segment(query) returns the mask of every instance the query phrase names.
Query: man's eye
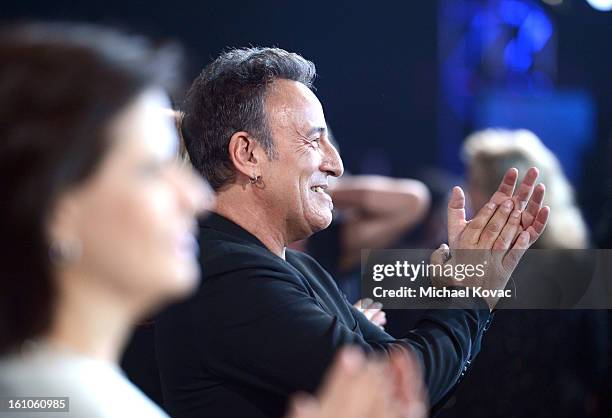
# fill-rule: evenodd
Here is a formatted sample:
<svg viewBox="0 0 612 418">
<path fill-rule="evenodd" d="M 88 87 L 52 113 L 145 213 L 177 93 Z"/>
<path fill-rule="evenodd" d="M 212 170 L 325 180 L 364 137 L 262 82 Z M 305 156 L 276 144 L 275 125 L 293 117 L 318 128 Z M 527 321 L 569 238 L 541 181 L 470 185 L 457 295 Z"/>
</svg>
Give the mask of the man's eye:
<svg viewBox="0 0 612 418">
<path fill-rule="evenodd" d="M 320 142 L 319 138 L 316 138 L 310 141 L 310 143 L 316 148 L 320 147 L 319 146 L 319 140 Z"/>
</svg>

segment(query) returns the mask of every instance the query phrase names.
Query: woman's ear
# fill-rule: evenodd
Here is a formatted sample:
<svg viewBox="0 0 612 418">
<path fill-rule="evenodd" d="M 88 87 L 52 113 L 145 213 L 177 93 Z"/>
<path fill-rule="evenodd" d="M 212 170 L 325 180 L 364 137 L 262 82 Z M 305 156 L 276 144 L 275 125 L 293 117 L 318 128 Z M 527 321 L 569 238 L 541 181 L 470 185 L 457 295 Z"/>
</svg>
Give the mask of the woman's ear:
<svg viewBox="0 0 612 418">
<path fill-rule="evenodd" d="M 256 140 L 245 131 L 240 131 L 233 134 L 229 141 L 228 148 L 230 158 L 237 172 L 250 179 L 254 177 L 261 176 L 261 163 L 264 156 L 264 151 Z"/>
<path fill-rule="evenodd" d="M 72 195 L 73 192 L 66 192 L 57 199 L 53 207 L 47 220 L 47 226 L 46 228 L 49 241 L 59 241 L 67 239 L 72 240 L 78 238 L 78 215 L 79 209 L 75 196 Z"/>
<path fill-rule="evenodd" d="M 78 217 L 79 211 L 78 204 L 75 197 L 69 192 L 58 198 L 47 221 L 46 229 L 47 239 L 49 247 L 49 256 L 52 263 L 56 265 L 64 265 L 74 263 L 80 259 L 82 250 L 82 243 L 79 231 L 79 221 Z"/>
</svg>

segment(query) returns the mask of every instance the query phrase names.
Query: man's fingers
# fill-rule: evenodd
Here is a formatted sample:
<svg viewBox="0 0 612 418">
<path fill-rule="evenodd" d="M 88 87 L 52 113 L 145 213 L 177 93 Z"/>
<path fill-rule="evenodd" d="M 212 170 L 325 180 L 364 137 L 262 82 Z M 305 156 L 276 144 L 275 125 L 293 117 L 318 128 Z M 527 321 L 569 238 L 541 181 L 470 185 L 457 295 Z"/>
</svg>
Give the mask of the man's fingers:
<svg viewBox="0 0 612 418">
<path fill-rule="evenodd" d="M 492 248 L 496 240 L 497 240 L 506 224 L 514 206 L 513 200 L 509 199 L 500 205 L 483 230 L 479 238 L 478 244 L 479 248 L 488 249 Z"/>
<path fill-rule="evenodd" d="M 463 243 L 470 246 L 476 245 L 485 226 L 486 226 L 493 215 L 498 205 L 491 201 L 490 201 L 482 207 L 474 218 L 467 225 L 460 237 Z M 450 247 L 453 247 L 452 242 Z"/>
<path fill-rule="evenodd" d="M 540 209 L 532 225 L 529 226 L 526 231 L 529 233 L 530 239 L 530 245 L 534 243 L 540 236 L 544 232 L 550 213 L 550 209 L 548 206 L 544 206 L 544 207 Z"/>
<path fill-rule="evenodd" d="M 511 249 L 506 253 L 502 261 L 502 265 L 504 269 L 508 272 L 512 272 L 516 267 L 521 258 L 530 245 L 530 235 L 527 231 L 523 231 L 518 237 L 515 243 Z"/>
<path fill-rule="evenodd" d="M 451 254 L 449 246 L 443 242 L 438 249 L 434 251 L 430 257 L 430 264 L 435 265 L 443 265 L 451 258 Z M 440 277 L 434 277 L 439 280 L 443 278 Z"/>
<path fill-rule="evenodd" d="M 357 301 L 353 306 L 362 311 L 363 311 L 368 308 L 373 304 L 373 300 L 369 298 L 365 298 Z"/>
<path fill-rule="evenodd" d="M 373 315 L 371 322 L 378 326 L 382 328 L 387 323 L 386 314 L 384 311 L 380 310 Z"/>
<path fill-rule="evenodd" d="M 525 210 L 522 215 L 521 223 L 524 229 L 526 229 L 532 224 L 536 217 L 542 205 L 544 199 L 545 193 L 545 186 L 541 183 L 535 187 L 533 194 L 530 199 Z"/>
<path fill-rule="evenodd" d="M 373 307 L 363 310 L 362 311 L 362 312 L 366 318 L 370 321 L 375 323 L 375 319 L 377 315 L 381 312 L 383 312 L 382 309 L 382 304 L 378 303 L 372 305 Z"/>
<path fill-rule="evenodd" d="M 372 321 L 372 318 L 374 314 L 372 311 L 373 310 L 366 309 L 361 311 L 364 315 L 369 321 Z"/>
<path fill-rule="evenodd" d="M 448 246 L 448 245 L 443 243 L 438 249 L 433 252 L 430 258 L 430 263 L 436 265 L 440 264 L 444 264 L 450 257 L 450 250 Z"/>
<path fill-rule="evenodd" d="M 515 202 L 516 207 L 520 210 L 524 210 L 531 195 L 533 191 L 535 183 L 539 174 L 538 169 L 534 167 L 528 168 L 528 170 L 519 186 L 515 195 L 513 198 Z"/>
<path fill-rule="evenodd" d="M 512 212 L 507 222 L 503 228 L 501 232 L 495 241 L 492 247 L 496 254 L 499 253 L 500 255 L 506 253 L 503 250 L 509 249 L 516 237 L 519 232 L 520 225 L 521 213 L 516 207 Z"/>
<path fill-rule="evenodd" d="M 452 190 L 450 199 L 449 199 L 447 212 L 448 226 L 448 234 L 449 242 L 452 247 L 467 224 L 465 217 L 466 217 L 465 208 L 465 195 L 463 191 L 460 187 L 456 186 Z"/>
<path fill-rule="evenodd" d="M 365 298 L 356 302 L 353 306 L 363 313 L 369 321 L 374 322 L 375 317 L 382 309 L 383 305 L 379 302 L 375 302 L 369 298 Z"/>
</svg>

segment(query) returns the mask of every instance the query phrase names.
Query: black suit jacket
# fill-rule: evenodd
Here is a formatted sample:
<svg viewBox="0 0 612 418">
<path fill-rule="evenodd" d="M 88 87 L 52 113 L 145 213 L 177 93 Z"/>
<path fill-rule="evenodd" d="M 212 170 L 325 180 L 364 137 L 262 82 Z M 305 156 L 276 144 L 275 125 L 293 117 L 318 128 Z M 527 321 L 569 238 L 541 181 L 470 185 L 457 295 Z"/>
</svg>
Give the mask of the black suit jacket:
<svg viewBox="0 0 612 418">
<path fill-rule="evenodd" d="M 193 298 L 168 310 L 158 318 L 156 326 L 156 343 L 165 407 L 173 417 L 278 417 L 284 414 L 288 397 L 299 390 L 314 391 L 339 347 L 348 344 L 358 345 L 367 352 L 384 351 L 398 345 L 411 349 L 421 362 L 432 405 L 441 400 L 459 380 L 478 351 L 482 335 L 491 318 L 484 300 L 476 300 L 477 309 L 457 309 L 426 312 L 414 329 L 406 331 L 403 339 L 396 339 L 375 326 L 347 301 L 330 275 L 311 256 L 287 249 L 286 261 L 273 254 L 254 236 L 230 220 L 214 213 L 200 223 L 201 264 L 203 271 L 201 286 Z"/>
</svg>

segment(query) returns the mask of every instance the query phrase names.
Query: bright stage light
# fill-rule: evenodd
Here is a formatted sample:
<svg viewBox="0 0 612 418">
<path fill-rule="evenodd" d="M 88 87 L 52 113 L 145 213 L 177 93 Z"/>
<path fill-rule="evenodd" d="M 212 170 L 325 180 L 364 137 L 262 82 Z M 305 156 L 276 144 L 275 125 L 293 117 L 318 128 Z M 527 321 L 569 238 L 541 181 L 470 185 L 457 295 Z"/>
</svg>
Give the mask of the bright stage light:
<svg viewBox="0 0 612 418">
<path fill-rule="evenodd" d="M 587 0 L 588 3 L 595 9 L 601 11 L 608 11 L 612 10 L 612 0 Z"/>
</svg>

